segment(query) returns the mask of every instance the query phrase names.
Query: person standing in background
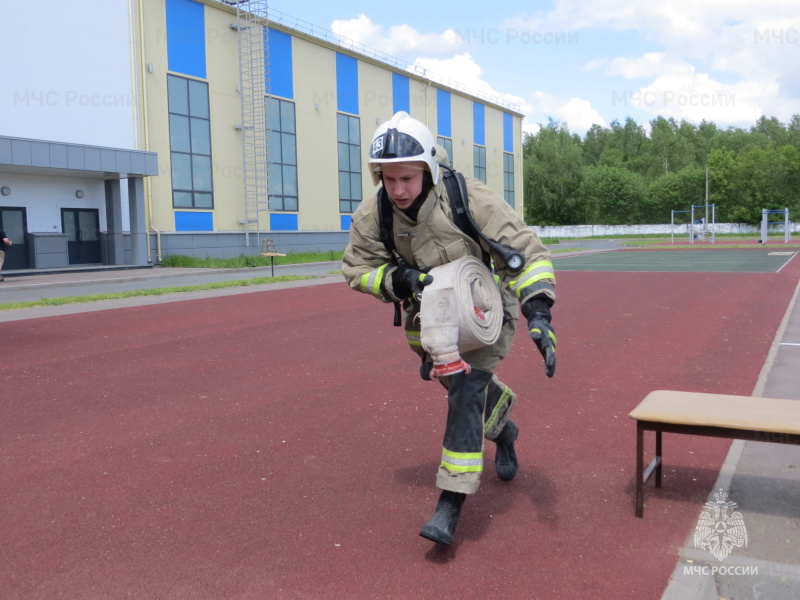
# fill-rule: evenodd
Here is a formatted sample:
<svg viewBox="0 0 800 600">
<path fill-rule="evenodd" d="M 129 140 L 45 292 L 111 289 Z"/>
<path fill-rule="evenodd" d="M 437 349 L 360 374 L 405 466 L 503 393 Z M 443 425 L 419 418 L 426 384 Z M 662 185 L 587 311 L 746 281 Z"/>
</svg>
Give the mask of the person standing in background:
<svg viewBox="0 0 800 600">
<path fill-rule="evenodd" d="M 2 245 L 0 245 L 0 282 L 4 281 L 4 278 L 2 276 L 2 267 L 4 262 L 5 256 L 5 246 L 9 246 L 13 245 L 13 242 L 7 238 L 5 231 L 0 230 L 0 240 L 2 240 Z"/>
</svg>

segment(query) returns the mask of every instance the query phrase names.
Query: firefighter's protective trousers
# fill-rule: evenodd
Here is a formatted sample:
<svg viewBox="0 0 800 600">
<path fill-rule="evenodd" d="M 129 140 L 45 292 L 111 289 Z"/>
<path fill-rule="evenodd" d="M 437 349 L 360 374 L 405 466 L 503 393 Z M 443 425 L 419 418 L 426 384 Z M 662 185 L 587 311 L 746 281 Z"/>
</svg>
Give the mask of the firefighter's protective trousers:
<svg viewBox="0 0 800 600">
<path fill-rule="evenodd" d="M 448 412 L 443 442 L 442 456 L 436 479 L 436 486 L 441 489 L 468 494 L 476 493 L 483 468 L 483 449 L 484 439 L 493 439 L 497 437 L 508 419 L 515 401 L 515 394 L 491 373 L 474 369 L 469 373 L 460 373 L 443 378 L 442 382 L 448 390 Z"/>
<path fill-rule="evenodd" d="M 499 339 L 494 344 L 463 353 L 462 358 L 472 366 L 470 374 L 460 373 L 439 379 L 448 391 L 448 413 L 443 441 L 442 456 L 436 479 L 436 486 L 441 489 L 468 494 L 475 493 L 478 489 L 483 468 L 484 439 L 493 440 L 498 437 L 509 417 L 516 401 L 516 394 L 493 374 L 495 369 L 511 349 L 517 320 L 509 320 L 503 325 Z M 410 331 L 418 321 L 418 305 L 412 302 L 406 305 L 406 331 L 411 348 L 426 362 L 432 359 L 417 341 L 420 332 Z"/>
</svg>

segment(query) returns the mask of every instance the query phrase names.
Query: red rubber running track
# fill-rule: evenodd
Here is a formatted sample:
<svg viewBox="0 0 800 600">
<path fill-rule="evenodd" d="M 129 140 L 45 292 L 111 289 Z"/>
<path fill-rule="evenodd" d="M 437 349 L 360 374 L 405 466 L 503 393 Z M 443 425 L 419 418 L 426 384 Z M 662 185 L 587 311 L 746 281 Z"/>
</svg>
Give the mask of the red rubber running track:
<svg viewBox="0 0 800 600">
<path fill-rule="evenodd" d="M 499 374 L 518 394 L 520 472 L 513 483 L 499 482 L 493 472 L 493 444 L 487 446 L 487 467 L 479 494 L 467 500 L 455 546 L 443 551 L 416 534 L 430 517 L 438 494 L 432 485 L 439 458 L 446 401 L 440 385 L 419 380 L 417 359 L 407 348 L 402 330 L 391 327 L 392 308 L 350 291 L 341 283 L 3 323 L 0 446 L 1 599 L 136 599 L 527 598 L 660 598 L 727 452 L 729 441 L 681 436 L 666 445 L 664 488 L 647 487 L 645 519 L 633 518 L 635 426 L 626 414 L 651 390 L 663 388 L 750 395 L 800 275 L 800 261 L 795 259 L 779 274 L 681 273 L 561 273 L 554 323 L 559 339 L 558 374 L 548 381 L 536 349 L 522 330 Z"/>
</svg>

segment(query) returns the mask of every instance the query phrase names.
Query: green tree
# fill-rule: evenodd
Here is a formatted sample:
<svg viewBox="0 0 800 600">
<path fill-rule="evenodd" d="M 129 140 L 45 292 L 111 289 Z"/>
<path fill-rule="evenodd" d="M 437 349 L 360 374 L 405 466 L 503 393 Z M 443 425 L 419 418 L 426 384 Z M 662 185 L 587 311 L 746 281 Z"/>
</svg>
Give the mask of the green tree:
<svg viewBox="0 0 800 600">
<path fill-rule="evenodd" d="M 789 140 L 787 131 L 783 124 L 774 117 L 769 118 L 761 116 L 751 130 L 752 133 L 763 136 L 773 144 L 778 146 L 787 144 Z"/>
<path fill-rule="evenodd" d="M 597 124 L 593 124 L 586 134 L 583 143 L 584 164 L 588 166 L 597 166 L 607 143 L 607 139 L 610 131 Z"/>
<path fill-rule="evenodd" d="M 679 125 L 673 118 L 667 119 L 660 116 L 651 121 L 651 129 L 649 149 L 650 153 L 650 163 L 648 173 L 651 180 L 661 175 L 679 171 L 685 167 L 692 165 L 695 161 L 694 150 L 695 127 L 683 120 Z"/>
<path fill-rule="evenodd" d="M 649 222 L 657 223 L 670 222 L 671 211 L 690 211 L 692 206 L 705 205 L 705 169 L 691 165 L 675 173 L 670 173 L 659 178 L 648 186 L 649 207 L 652 212 L 647 217 Z"/>
<path fill-rule="evenodd" d="M 754 147 L 759 147 L 766 148 L 769 144 L 769 139 L 762 133 L 755 131 L 747 131 L 743 129 L 732 127 L 722 131 L 713 139 L 712 148 L 733 151 L 736 156 L 740 155 Z"/>
<path fill-rule="evenodd" d="M 714 140 L 719 133 L 717 126 L 712 122 L 707 122 L 703 120 L 696 130 L 693 147 L 695 151 L 695 164 L 700 165 L 706 165 Z"/>
<path fill-rule="evenodd" d="M 583 160 L 581 142 L 579 136 L 570 134 L 566 126 L 551 119 L 547 126 L 541 129 L 534 135 L 527 135 L 523 144 L 523 167 L 525 183 L 524 193 L 525 201 L 525 220 L 529 225 L 549 225 L 576 224 L 580 222 L 579 215 L 576 211 L 574 197 L 580 184 Z"/>
<path fill-rule="evenodd" d="M 787 128 L 787 137 L 788 143 L 800 151 L 800 114 L 794 114 Z"/>
<path fill-rule="evenodd" d="M 674 156 L 677 143 L 676 129 L 674 119 L 671 118 L 668 120 L 660 116 L 651 121 L 651 142 L 650 146 L 652 155 L 656 160 L 656 164 L 651 167 L 651 171 L 655 171 L 655 173 L 665 175 L 670 173 L 670 165 Z"/>
<path fill-rule="evenodd" d="M 760 222 L 762 209 L 777 210 L 789 208 L 791 213 L 799 208 L 798 196 L 800 192 L 800 151 L 789 145 L 767 148 L 753 148 L 738 159 L 739 183 L 743 193 L 739 203 L 742 222 L 756 223 Z"/>
<path fill-rule="evenodd" d="M 649 141 L 642 126 L 638 125 L 632 118 L 628 117 L 623 126 L 617 121 L 612 122 L 606 140 L 606 144 L 600 157 L 599 165 L 625 168 L 632 172 L 642 175 L 646 175 L 648 161 L 647 152 Z"/>
<path fill-rule="evenodd" d="M 718 221 L 742 222 L 741 217 L 742 213 L 736 207 L 741 206 L 744 200 L 744 194 L 740 184 L 741 175 L 738 163 L 732 150 L 715 149 L 710 152 L 707 164 L 709 172 L 709 202 L 717 206 Z"/>
<path fill-rule="evenodd" d="M 614 225 L 636 223 L 642 223 L 644 216 L 650 212 L 646 204 L 645 184 L 642 177 L 624 168 L 607 166 L 585 167 L 583 180 L 578 191 L 578 196 L 586 223 Z"/>
<path fill-rule="evenodd" d="M 658 178 L 649 185 L 647 189 L 647 193 L 649 202 L 649 220 L 654 223 L 660 223 L 669 222 L 672 211 L 684 211 L 689 209 L 683 196 L 679 180 L 679 175 L 676 173 L 669 173 Z"/>
<path fill-rule="evenodd" d="M 650 135 L 630 117 L 623 123 L 614 120 L 608 128 L 593 124 L 583 140 L 569 133 L 567 125 L 552 120 L 534 136 L 526 136 L 523 145 L 526 222 L 544 226 L 548 224 L 668 222 L 670 212 L 705 204 L 705 171 L 709 170 L 709 202 L 717 207 L 717 221 L 760 223 L 762 209 L 789 209 L 793 215 L 800 214 L 800 115 L 794 115 L 787 126 L 774 117 L 761 116 L 750 128 L 719 128 L 712 122 L 703 121 L 698 125 L 659 116 L 650 122 Z"/>
<path fill-rule="evenodd" d="M 700 136 L 699 129 L 695 125 L 684 120 L 682 120 L 677 128 L 678 148 L 674 161 L 675 171 L 680 170 L 686 167 L 693 166 L 705 166 L 706 155 L 701 155 L 700 151 L 703 141 Z"/>
</svg>

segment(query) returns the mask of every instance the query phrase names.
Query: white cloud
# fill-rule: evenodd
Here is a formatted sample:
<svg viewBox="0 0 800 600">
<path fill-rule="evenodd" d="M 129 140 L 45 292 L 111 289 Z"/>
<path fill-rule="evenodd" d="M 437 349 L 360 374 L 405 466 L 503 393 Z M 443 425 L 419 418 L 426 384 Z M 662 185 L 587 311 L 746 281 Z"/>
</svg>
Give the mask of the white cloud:
<svg viewBox="0 0 800 600">
<path fill-rule="evenodd" d="M 640 3 L 627 0 L 557 0 L 552 10 L 535 14 L 528 20 L 507 20 L 502 26 L 519 36 L 527 33 L 541 35 L 591 30 L 593 34 L 633 33 L 647 42 L 650 52 L 620 56 L 599 54 L 582 68 L 598 83 L 597 92 L 613 90 L 613 118 L 627 116 L 621 102 L 654 116 L 659 114 L 693 122 L 710 119 L 721 125 L 750 126 L 762 113 L 788 121 L 797 110 L 800 88 L 796 75 L 800 70 L 800 13 L 794 0 L 667 0 L 661 3 Z M 526 98 L 496 91 L 488 81 L 476 49 L 453 29 L 424 34 L 408 24 L 383 27 L 361 13 L 356 19 L 333 21 L 333 32 L 367 48 L 372 48 L 412 65 L 411 71 L 486 100 L 513 104 L 526 116 L 522 129 L 535 132 L 537 120 L 546 122 L 548 117 L 567 123 L 572 131 L 583 134 L 594 123 L 605 125 L 606 121 L 595 107 L 607 100 L 591 96 L 593 90 L 580 91 L 581 81 L 576 81 L 572 92 L 547 93 L 544 81 L 535 82 L 542 91 Z M 625 90 L 624 80 L 639 80 Z M 524 91 L 525 81 L 517 82 L 516 89 Z"/>
<path fill-rule="evenodd" d="M 562 104 L 557 113 L 560 118 L 568 123 L 571 132 L 584 135 L 593 124 L 606 125 L 605 121 L 599 113 L 591 105 L 589 101 L 579 98 L 571 98 L 566 103 Z"/>
<path fill-rule="evenodd" d="M 632 2 L 628 0 L 558 0 L 552 11 L 539 13 L 529 20 L 519 20 L 506 25 L 531 31 L 627 31 L 662 47 L 660 51 L 634 56 L 596 58 L 585 65 L 584 70 L 628 79 L 652 78 L 651 83 L 640 90 L 643 96 L 657 101 L 640 103 L 640 107 L 652 113 L 664 114 L 693 121 L 703 118 L 740 126 L 751 125 L 753 118 L 765 114 L 787 120 L 797 111 L 800 89 L 796 75 L 800 68 L 800 10 L 795 0 L 668 0 L 658 3 Z M 708 102 L 728 102 L 722 106 Z"/>
<path fill-rule="evenodd" d="M 794 0 L 713 0 L 702 2 L 695 0 L 669 0 L 660 3 L 632 2 L 628 0 L 596 0 L 591 3 L 580 0 L 558 0 L 554 9 L 528 21 L 518 20 L 514 26 L 534 30 L 577 30 L 582 29 L 622 31 L 632 31 L 644 38 L 660 43 L 668 54 L 691 58 L 711 58 L 718 66 L 743 75 L 752 74 L 771 63 L 776 46 L 782 46 L 782 55 L 793 55 L 793 63 L 797 65 L 800 25 L 800 12 Z M 775 32 L 775 37 L 769 40 L 762 34 L 766 31 Z M 794 31 L 794 48 L 789 47 Z"/>
<path fill-rule="evenodd" d="M 387 54 L 410 62 L 421 55 L 436 57 L 448 56 L 467 47 L 467 43 L 454 31 L 450 29 L 434 34 L 422 34 L 409 25 L 398 25 L 390 27 L 387 32 L 381 25 L 373 23 L 365 14 L 360 14 L 356 19 L 344 20 L 335 20 L 331 26 L 332 32 L 346 39 Z"/>
<path fill-rule="evenodd" d="M 594 60 L 587 64 L 586 70 L 591 70 L 602 68 L 606 74 L 619 76 L 630 79 L 654 76 L 669 68 L 669 60 L 665 54 L 661 52 L 657 53 L 647 53 L 638 57 L 617 57 L 609 61 Z"/>
<path fill-rule="evenodd" d="M 332 29 L 336 34 L 394 56 L 408 58 L 411 65 L 410 71 L 426 76 L 439 83 L 491 101 L 513 105 L 523 114 L 528 116 L 523 121 L 523 131 L 533 133 L 540 127 L 535 120 L 537 114 L 545 122 L 550 117 L 567 123 L 572 131 L 584 133 L 593 123 L 605 124 L 604 118 L 591 106 L 589 101 L 579 98 L 557 98 L 541 92 L 534 94 L 532 103 L 519 96 L 499 92 L 486 81 L 484 70 L 468 52 L 453 52 L 463 45 L 462 39 L 449 30 L 441 34 L 423 35 L 407 25 L 394 26 L 386 30 L 361 14 L 358 19 L 334 22 Z"/>
<path fill-rule="evenodd" d="M 605 64 L 604 73 L 629 79 L 642 78 L 653 78 L 650 83 L 638 89 L 617 90 L 612 93 L 612 103 L 617 106 L 634 106 L 654 117 L 658 115 L 697 123 L 703 120 L 712 120 L 720 126 L 750 125 L 761 116 L 769 111 L 768 107 L 777 108 L 778 84 L 767 74 L 761 74 L 758 78 L 741 80 L 733 83 L 724 83 L 706 73 L 699 73 L 692 64 L 668 57 L 663 53 L 653 53 L 637 58 L 619 57 Z"/>
<path fill-rule="evenodd" d="M 414 61 L 412 71 L 418 73 L 420 69 L 426 71 L 425 75 L 433 80 L 458 90 L 498 103 L 503 103 L 514 106 L 525 115 L 532 108 L 520 96 L 499 92 L 483 79 L 484 71 L 475 61 L 469 53 L 463 53 L 446 59 L 420 58 Z"/>
<path fill-rule="evenodd" d="M 566 123 L 570 131 L 583 136 L 594 123 L 605 127 L 606 123 L 598 111 L 594 109 L 589 101 L 581 98 L 575 97 L 569 99 L 559 98 L 542 91 L 538 91 L 533 94 L 533 102 L 528 113 L 529 117 L 523 121 L 523 131 L 529 133 L 535 133 L 541 126 L 545 126 L 550 118 L 556 121 Z M 541 114 L 541 123 L 533 120 Z"/>
<path fill-rule="evenodd" d="M 491 95 L 500 95 L 482 78 L 484 71 L 474 60 L 468 52 L 445 59 L 425 58 L 419 58 L 412 62 L 414 66 L 433 74 L 440 82 L 455 88 L 463 85 L 475 92 Z"/>
<path fill-rule="evenodd" d="M 675 71 L 658 77 L 650 84 L 627 96 L 621 95 L 619 100 L 629 102 L 653 116 L 660 115 L 697 123 L 703 120 L 711 120 L 722 126 L 752 125 L 764 113 L 762 98 L 776 93 L 777 84 L 758 81 L 744 81 L 732 84 L 721 83 L 704 74 L 695 73 L 688 64 L 682 71 Z"/>
</svg>

